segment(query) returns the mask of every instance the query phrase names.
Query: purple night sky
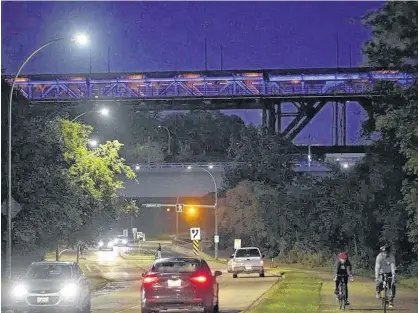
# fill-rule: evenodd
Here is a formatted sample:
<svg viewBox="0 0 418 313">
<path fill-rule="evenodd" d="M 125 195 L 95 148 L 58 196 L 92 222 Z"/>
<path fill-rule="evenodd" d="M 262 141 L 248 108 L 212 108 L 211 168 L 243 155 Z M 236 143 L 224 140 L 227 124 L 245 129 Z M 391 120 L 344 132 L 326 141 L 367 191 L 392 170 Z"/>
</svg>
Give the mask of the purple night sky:
<svg viewBox="0 0 418 313">
<path fill-rule="evenodd" d="M 363 60 L 360 50 L 362 42 L 369 37 L 369 31 L 362 26 L 358 19 L 370 10 L 379 8 L 383 2 L 354 2 L 155 2 L 2 2 L 2 41 L 1 64 L 7 73 L 14 73 L 29 52 L 51 38 L 68 35 L 78 32 L 88 32 L 92 41 L 92 72 L 106 72 L 108 46 L 111 52 L 110 67 L 112 72 L 183 70 L 204 70 L 204 37 L 208 40 L 208 69 L 220 69 L 220 45 L 224 47 L 224 69 L 291 68 L 336 67 L 336 38 L 338 33 L 340 45 L 340 67 L 349 66 L 349 44 L 352 44 L 352 66 L 360 66 Z M 25 67 L 23 74 L 36 73 L 67 73 L 88 72 L 89 62 L 89 50 L 55 44 L 38 55 Z M 332 144 L 332 109 L 328 104 L 296 139 L 295 143 Z M 359 143 L 360 124 L 365 115 L 357 103 L 350 103 L 348 118 L 348 144 Z M 233 111 L 247 122 L 259 124 L 260 116 L 254 111 Z"/>
</svg>

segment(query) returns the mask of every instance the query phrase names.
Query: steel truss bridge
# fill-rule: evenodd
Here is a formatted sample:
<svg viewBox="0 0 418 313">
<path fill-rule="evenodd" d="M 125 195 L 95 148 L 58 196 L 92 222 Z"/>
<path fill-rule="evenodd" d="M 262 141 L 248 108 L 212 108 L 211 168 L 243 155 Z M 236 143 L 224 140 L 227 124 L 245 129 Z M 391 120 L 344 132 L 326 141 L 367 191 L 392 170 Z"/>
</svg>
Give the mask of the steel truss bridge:
<svg viewBox="0 0 418 313">
<path fill-rule="evenodd" d="M 327 103 L 332 103 L 334 107 L 334 145 L 346 145 L 346 106 L 349 101 L 358 102 L 370 114 L 374 98 L 380 96 L 379 87 L 384 82 L 394 82 L 403 87 L 412 84 L 416 76 L 412 74 L 389 70 L 378 70 L 370 68 L 320 68 L 314 69 L 247 70 L 129 73 L 26 75 L 17 79 L 16 83 L 24 96 L 30 100 L 32 104 L 51 103 L 73 103 L 88 102 L 112 104 L 121 103 L 135 106 L 137 110 L 193 110 L 262 109 L 262 124 L 270 133 L 280 133 L 289 140 L 293 140 Z M 284 112 L 282 104 L 292 103 L 295 109 L 291 112 Z M 292 121 L 285 127 L 282 126 L 282 118 L 293 117 Z M 13 79 L 9 76 L 9 82 Z"/>
</svg>

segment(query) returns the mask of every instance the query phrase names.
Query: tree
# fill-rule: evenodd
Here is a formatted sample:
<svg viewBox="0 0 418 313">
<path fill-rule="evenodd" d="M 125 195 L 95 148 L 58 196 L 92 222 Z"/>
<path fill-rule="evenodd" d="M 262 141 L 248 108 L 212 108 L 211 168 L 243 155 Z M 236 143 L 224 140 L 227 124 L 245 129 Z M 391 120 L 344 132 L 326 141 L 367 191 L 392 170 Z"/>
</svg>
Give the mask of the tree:
<svg viewBox="0 0 418 313">
<path fill-rule="evenodd" d="M 405 157 L 404 168 L 406 174 L 403 187 L 404 199 L 411 218 L 408 222 L 410 238 L 416 243 L 416 249 L 418 249 L 418 129 L 415 118 L 418 114 L 418 82 L 416 78 L 405 89 L 395 84 L 385 84 L 381 90 L 385 96 L 374 104 L 373 111 L 376 122 L 374 130 L 382 133 L 382 140 L 398 148 L 401 154 Z M 372 38 L 366 42 L 363 49 L 369 64 L 374 67 L 381 67 L 414 73 L 418 73 L 418 20 L 417 16 L 418 8 L 418 2 L 388 2 L 381 8 L 365 16 L 365 23 L 372 29 Z"/>
<path fill-rule="evenodd" d="M 117 153 L 121 145 L 117 142 L 109 142 L 92 151 L 87 149 L 87 139 L 91 128 L 78 124 L 56 119 L 52 111 L 48 112 L 33 110 L 26 99 L 16 92 L 13 99 L 12 124 L 12 196 L 22 206 L 22 210 L 13 218 L 13 253 L 32 253 L 41 254 L 60 243 L 70 245 L 80 239 L 87 240 L 94 236 L 97 230 L 97 221 L 108 223 L 115 218 L 117 213 L 114 203 L 117 189 L 123 187 L 118 175 L 134 176 L 132 170 L 126 166 Z M 2 198 L 7 200 L 7 162 L 2 162 Z M 8 119 L 7 106 L 2 106 L 2 132 L 7 135 Z M 2 78 L 2 103 L 8 103 L 9 84 Z M 2 158 L 6 159 L 8 143 L 7 136 L 2 136 Z M 2 228 L 2 242 L 6 234 Z"/>
<path fill-rule="evenodd" d="M 228 152 L 231 143 L 230 140 L 232 134 L 238 134 L 246 127 L 243 121 L 237 116 L 228 116 L 217 111 L 195 111 L 188 113 L 174 113 L 168 115 L 160 122 L 170 130 L 172 137 L 172 149 L 174 160 L 181 162 L 191 162 L 208 161 L 212 162 L 221 161 L 219 162 L 227 161 Z"/>
<path fill-rule="evenodd" d="M 295 174 L 291 165 L 293 149 L 291 143 L 286 142 L 278 135 L 270 135 L 262 133 L 254 127 L 250 127 L 241 131 L 238 135 L 235 144 L 231 147 L 229 152 L 233 159 L 237 163 L 235 167 L 227 171 L 225 175 L 225 185 L 227 189 L 233 187 L 242 180 L 259 181 L 274 186 L 284 186 L 291 181 Z"/>
</svg>

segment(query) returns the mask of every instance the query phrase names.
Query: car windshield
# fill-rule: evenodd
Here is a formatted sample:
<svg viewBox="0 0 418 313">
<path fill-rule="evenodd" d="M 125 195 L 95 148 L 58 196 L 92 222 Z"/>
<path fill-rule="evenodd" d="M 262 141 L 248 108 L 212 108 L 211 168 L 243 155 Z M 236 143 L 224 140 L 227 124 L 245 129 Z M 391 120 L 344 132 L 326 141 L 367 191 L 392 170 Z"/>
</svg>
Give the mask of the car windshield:
<svg viewBox="0 0 418 313">
<path fill-rule="evenodd" d="M 169 273 L 190 273 L 195 272 L 199 269 L 203 269 L 205 267 L 203 266 L 202 266 L 201 262 L 197 260 L 176 260 L 174 261 L 169 261 L 159 262 L 155 264 L 154 265 L 152 269 L 153 272 Z"/>
<path fill-rule="evenodd" d="M 259 250 L 255 248 L 250 248 L 252 249 L 240 249 L 236 251 L 236 257 L 259 257 L 261 256 Z"/>
<path fill-rule="evenodd" d="M 72 277 L 72 271 L 70 265 L 45 264 L 31 265 L 25 275 L 25 278 L 32 279 L 55 279 L 59 280 L 64 279 L 68 279 Z"/>
</svg>

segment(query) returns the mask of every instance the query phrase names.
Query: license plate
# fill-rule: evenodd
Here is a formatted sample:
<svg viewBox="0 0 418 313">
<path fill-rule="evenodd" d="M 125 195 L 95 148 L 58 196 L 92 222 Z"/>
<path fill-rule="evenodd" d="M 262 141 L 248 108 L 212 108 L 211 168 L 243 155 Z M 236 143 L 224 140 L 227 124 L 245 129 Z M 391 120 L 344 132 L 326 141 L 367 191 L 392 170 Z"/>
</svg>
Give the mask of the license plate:
<svg viewBox="0 0 418 313">
<path fill-rule="evenodd" d="M 250 266 L 245 266 L 246 271 L 247 270 L 251 270 L 253 268 Z"/>
<path fill-rule="evenodd" d="M 37 297 L 37 302 L 38 304 L 42 304 L 49 303 L 49 297 Z"/>
<path fill-rule="evenodd" d="M 181 285 L 181 281 L 180 279 L 178 280 L 168 280 L 168 287 L 180 287 Z"/>
</svg>

